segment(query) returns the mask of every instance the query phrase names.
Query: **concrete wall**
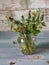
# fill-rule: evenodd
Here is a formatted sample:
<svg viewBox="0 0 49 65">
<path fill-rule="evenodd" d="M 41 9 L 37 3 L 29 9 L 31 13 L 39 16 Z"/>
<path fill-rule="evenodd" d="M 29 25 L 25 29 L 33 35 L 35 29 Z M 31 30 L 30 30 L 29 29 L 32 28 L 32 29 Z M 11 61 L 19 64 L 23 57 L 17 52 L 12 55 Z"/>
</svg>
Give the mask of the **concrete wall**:
<svg viewBox="0 0 49 65">
<path fill-rule="evenodd" d="M 45 11 L 45 20 L 47 27 L 42 30 L 47 31 L 49 30 L 49 0 L 0 0 L 0 31 L 10 31 L 10 29 L 5 19 L 5 16 L 8 15 L 9 15 L 13 17 L 17 20 L 18 18 L 19 20 L 22 14 L 23 14 L 25 17 L 28 12 L 28 10 L 33 10 L 37 8 L 43 8 L 41 9 Z"/>
</svg>

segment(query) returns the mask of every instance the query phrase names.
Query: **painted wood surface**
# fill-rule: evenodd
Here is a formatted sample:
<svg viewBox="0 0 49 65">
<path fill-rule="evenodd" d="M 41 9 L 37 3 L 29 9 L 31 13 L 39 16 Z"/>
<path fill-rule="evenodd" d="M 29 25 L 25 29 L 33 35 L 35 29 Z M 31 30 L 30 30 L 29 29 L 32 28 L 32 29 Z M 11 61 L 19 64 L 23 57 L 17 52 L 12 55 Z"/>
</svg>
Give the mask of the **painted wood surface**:
<svg viewBox="0 0 49 65">
<path fill-rule="evenodd" d="M 0 32 L 0 65 L 10 65 L 12 61 L 14 64 L 11 65 L 42 65 L 40 64 L 44 65 L 48 65 L 49 63 L 49 32 L 41 32 L 37 38 L 37 44 L 36 42 L 37 48 L 37 52 L 33 53 L 35 54 L 28 56 L 30 55 L 25 56 L 27 55 L 23 55 L 18 47 L 17 43 L 15 44 L 13 44 L 13 42 L 16 38 L 17 40 L 18 34 L 19 33 L 7 32 Z"/>
</svg>

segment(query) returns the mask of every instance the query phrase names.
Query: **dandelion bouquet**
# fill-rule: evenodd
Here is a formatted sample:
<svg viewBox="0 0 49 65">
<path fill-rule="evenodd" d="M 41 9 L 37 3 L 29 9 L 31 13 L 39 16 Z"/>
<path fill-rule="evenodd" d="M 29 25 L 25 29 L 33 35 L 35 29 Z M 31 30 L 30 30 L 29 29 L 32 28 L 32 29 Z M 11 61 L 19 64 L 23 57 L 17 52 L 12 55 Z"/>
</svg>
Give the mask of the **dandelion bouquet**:
<svg viewBox="0 0 49 65">
<path fill-rule="evenodd" d="M 28 15 L 26 19 L 22 14 L 21 19 L 20 21 L 17 21 L 14 19 L 10 17 L 8 17 L 8 16 L 6 17 L 9 24 L 11 28 L 11 30 L 15 32 L 19 32 L 20 33 L 20 36 L 18 37 L 18 43 L 19 43 L 21 49 L 24 54 L 32 54 L 35 48 L 35 44 L 34 43 L 35 43 L 35 38 L 34 38 L 36 36 L 41 32 L 42 29 L 45 26 L 45 22 L 44 22 L 44 12 L 39 9 L 38 9 L 36 11 L 33 11 L 33 12 L 30 11 L 28 12 Z M 31 35 L 30 34 L 32 34 L 34 37 L 31 37 Z M 34 38 L 34 40 L 32 38 Z"/>
</svg>

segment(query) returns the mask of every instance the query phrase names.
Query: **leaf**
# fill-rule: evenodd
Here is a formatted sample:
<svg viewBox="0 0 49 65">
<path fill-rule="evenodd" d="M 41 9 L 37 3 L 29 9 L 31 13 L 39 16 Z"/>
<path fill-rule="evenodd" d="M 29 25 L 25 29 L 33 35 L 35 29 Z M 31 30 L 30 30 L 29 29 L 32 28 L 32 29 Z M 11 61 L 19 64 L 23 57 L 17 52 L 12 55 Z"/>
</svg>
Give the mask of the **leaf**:
<svg viewBox="0 0 49 65">
<path fill-rule="evenodd" d="M 20 20 L 23 22 L 25 22 L 24 16 L 21 16 L 22 19 Z"/>
<path fill-rule="evenodd" d="M 41 25 L 46 26 L 44 22 L 41 23 L 43 24 Z"/>
<path fill-rule="evenodd" d="M 21 44 L 21 38 L 19 36 L 17 40 L 19 44 L 20 42 Z"/>
<path fill-rule="evenodd" d="M 29 11 L 28 18 L 29 19 L 31 19 L 31 11 Z"/>
<path fill-rule="evenodd" d="M 44 17 L 44 15 L 41 15 L 40 20 L 43 21 Z"/>
</svg>

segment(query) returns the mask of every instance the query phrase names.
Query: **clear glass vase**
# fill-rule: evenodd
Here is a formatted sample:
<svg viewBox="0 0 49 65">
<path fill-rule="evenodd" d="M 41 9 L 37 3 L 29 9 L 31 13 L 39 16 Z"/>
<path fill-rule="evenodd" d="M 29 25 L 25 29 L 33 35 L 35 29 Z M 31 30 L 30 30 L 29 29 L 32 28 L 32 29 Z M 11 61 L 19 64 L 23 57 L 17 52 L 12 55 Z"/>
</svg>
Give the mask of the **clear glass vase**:
<svg viewBox="0 0 49 65">
<path fill-rule="evenodd" d="M 36 36 L 34 36 L 30 34 L 20 34 L 18 38 L 18 43 L 19 47 L 23 54 L 28 55 L 30 55 L 34 53 L 35 52 L 36 44 L 35 46 L 36 40 Z"/>
</svg>

